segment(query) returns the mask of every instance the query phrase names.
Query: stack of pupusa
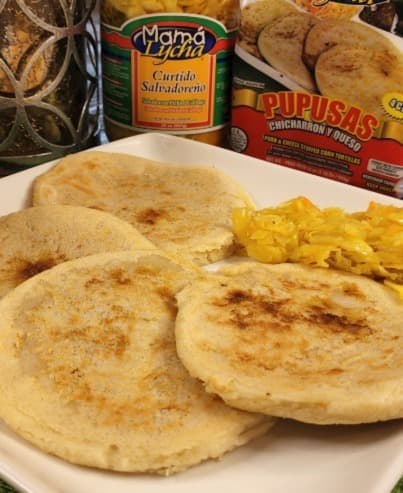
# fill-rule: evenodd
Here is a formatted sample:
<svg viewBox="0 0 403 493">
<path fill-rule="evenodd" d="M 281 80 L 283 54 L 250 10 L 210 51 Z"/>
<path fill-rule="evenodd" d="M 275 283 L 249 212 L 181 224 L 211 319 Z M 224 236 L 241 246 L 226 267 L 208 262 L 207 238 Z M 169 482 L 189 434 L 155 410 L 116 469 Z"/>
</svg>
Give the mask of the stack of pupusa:
<svg viewBox="0 0 403 493">
<path fill-rule="evenodd" d="M 230 224 L 232 207 L 249 205 L 250 199 L 238 184 L 212 168 L 192 168 L 156 163 L 130 156 L 90 152 L 65 158 L 34 185 L 34 207 L 0 218 L 0 235 L 3 249 L 0 255 L 0 283 L 4 297 L 0 302 L 0 415 L 13 430 L 43 450 L 77 464 L 122 471 L 167 474 L 180 471 L 209 458 L 216 458 L 266 432 L 275 423 L 273 418 L 230 408 L 217 396 L 206 393 L 201 382 L 190 376 L 177 357 L 174 333 L 176 310 L 175 294 L 202 272 L 196 264 L 230 255 L 234 242 Z M 130 224 L 108 212 L 91 209 L 86 206 L 124 211 L 125 219 L 137 219 L 151 238 L 174 254 L 165 253 Z M 36 205 L 42 192 L 54 199 L 63 196 L 62 204 Z M 71 205 L 66 205 L 74 190 L 80 197 Z M 61 181 L 54 186 L 49 183 L 55 175 Z M 60 177 L 64 168 L 69 175 L 65 180 Z M 93 202 L 80 201 L 81 197 L 91 198 Z"/>
<path fill-rule="evenodd" d="M 107 163 L 109 155 L 77 155 L 80 166 L 75 168 L 73 156 L 42 176 L 34 184 L 34 198 L 54 203 L 71 203 L 104 208 L 111 205 L 115 214 L 121 211 L 133 226 L 142 224 L 148 241 L 159 239 L 158 250 L 103 253 L 69 261 L 37 275 L 11 291 L 0 304 L 0 344 L 3 357 L 0 363 L 0 414 L 12 428 L 43 449 L 72 462 L 115 470 L 167 473 L 179 471 L 210 457 L 216 457 L 266 432 L 274 423 L 273 415 L 317 423 L 358 423 L 403 417 L 402 344 L 403 309 L 396 296 L 373 281 L 351 275 L 288 264 L 270 266 L 251 261 L 208 273 L 195 264 L 232 255 L 234 239 L 231 227 L 231 210 L 251 201 L 244 191 L 221 173 L 207 172 L 212 188 L 201 187 L 193 172 L 183 188 L 175 187 L 181 167 L 172 166 L 173 180 L 167 180 L 170 166 L 153 164 L 148 179 L 146 163 L 140 159 L 141 185 L 136 188 L 136 172 L 127 173 L 138 159 L 116 156 L 104 167 L 96 163 L 98 158 Z M 182 242 L 172 241 L 172 232 L 178 227 Z M 123 185 L 123 199 L 119 198 L 119 185 Z M 179 217 L 176 225 L 165 219 Z"/>
</svg>

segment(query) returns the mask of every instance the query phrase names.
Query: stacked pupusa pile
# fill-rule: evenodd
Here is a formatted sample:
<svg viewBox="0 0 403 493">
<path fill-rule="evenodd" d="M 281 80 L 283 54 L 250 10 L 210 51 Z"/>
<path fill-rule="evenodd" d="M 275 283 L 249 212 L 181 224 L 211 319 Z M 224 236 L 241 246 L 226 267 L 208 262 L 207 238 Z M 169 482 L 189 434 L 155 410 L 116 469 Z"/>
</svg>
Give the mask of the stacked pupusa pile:
<svg viewBox="0 0 403 493">
<path fill-rule="evenodd" d="M 209 458 L 215 458 L 267 432 L 275 419 L 234 409 L 215 396 L 205 392 L 201 382 L 191 377 L 177 358 L 174 333 L 176 310 L 175 294 L 202 272 L 198 265 L 230 255 L 234 247 L 231 219 L 231 208 L 250 204 L 250 199 L 237 183 L 213 168 L 184 167 L 153 162 L 125 155 L 90 152 L 67 157 L 35 182 L 33 192 L 33 207 L 0 218 L 0 315 L 0 415 L 12 429 L 42 449 L 74 463 L 114 470 L 166 474 L 179 471 Z"/>
<path fill-rule="evenodd" d="M 59 264 L 12 288 L 0 303 L 0 393 L 0 415 L 13 429 L 44 450 L 76 463 L 121 471 L 175 472 L 227 451 L 265 433 L 274 424 L 273 414 L 315 423 L 358 423 L 403 417 L 402 369 L 403 307 L 394 294 L 371 280 L 345 274 L 291 265 L 270 266 L 249 261 L 213 273 L 196 266 L 231 256 L 236 245 L 231 226 L 231 210 L 252 203 L 240 186 L 214 169 L 160 164 L 128 156 L 91 152 L 68 157 L 34 182 L 34 207 L 17 215 L 76 209 L 105 217 L 113 213 L 137 239 L 110 246 L 105 254 L 87 250 L 81 258 L 76 258 L 88 240 L 76 232 L 76 245 L 64 241 L 71 235 L 48 230 L 52 221 L 26 222 L 25 234 L 33 246 L 23 253 L 36 252 L 31 264 L 40 265 L 38 251 Z M 90 238 L 112 237 L 104 228 L 92 227 Z M 10 248 L 9 260 L 24 256 Z M 44 237 L 57 239 L 44 244 L 36 240 Z M 10 226 L 3 238 L 12 237 Z M 4 217 L 5 224 L 18 216 Z M 105 243 L 93 241 L 97 249 Z M 18 262 L 5 261 L 9 265 L 22 265 Z"/>
</svg>

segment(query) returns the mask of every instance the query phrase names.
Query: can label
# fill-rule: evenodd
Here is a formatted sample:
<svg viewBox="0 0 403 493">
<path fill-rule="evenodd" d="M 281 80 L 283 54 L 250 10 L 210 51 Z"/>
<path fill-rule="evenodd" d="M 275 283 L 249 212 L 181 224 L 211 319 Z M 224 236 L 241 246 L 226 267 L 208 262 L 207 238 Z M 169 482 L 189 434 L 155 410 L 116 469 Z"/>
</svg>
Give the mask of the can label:
<svg viewBox="0 0 403 493">
<path fill-rule="evenodd" d="M 208 17 L 197 15 L 171 14 L 157 14 L 143 16 L 126 22 L 119 28 L 102 24 L 103 89 L 105 118 L 119 125 L 141 131 L 154 130 L 183 134 L 196 133 L 221 128 L 229 121 L 230 115 L 229 87 L 231 74 L 232 54 L 235 37 L 235 30 L 230 31 L 221 23 Z"/>
</svg>

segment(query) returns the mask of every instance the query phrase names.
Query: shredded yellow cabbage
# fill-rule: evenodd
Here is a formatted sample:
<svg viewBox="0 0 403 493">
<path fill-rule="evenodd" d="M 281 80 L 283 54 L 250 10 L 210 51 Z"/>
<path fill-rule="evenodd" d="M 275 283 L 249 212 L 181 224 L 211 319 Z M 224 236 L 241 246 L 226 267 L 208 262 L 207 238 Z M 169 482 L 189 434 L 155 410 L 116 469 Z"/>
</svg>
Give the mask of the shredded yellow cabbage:
<svg viewBox="0 0 403 493">
<path fill-rule="evenodd" d="M 258 210 L 247 208 L 241 208 L 233 210 L 233 227 L 240 244 L 244 246 L 247 255 L 259 261 L 269 263 L 293 262 L 328 268 L 329 267 L 371 277 L 378 280 L 388 280 L 390 286 L 398 292 L 403 286 L 403 208 L 371 202 L 365 212 L 348 213 L 337 207 L 320 209 L 305 197 L 297 197 L 279 205 Z"/>
</svg>

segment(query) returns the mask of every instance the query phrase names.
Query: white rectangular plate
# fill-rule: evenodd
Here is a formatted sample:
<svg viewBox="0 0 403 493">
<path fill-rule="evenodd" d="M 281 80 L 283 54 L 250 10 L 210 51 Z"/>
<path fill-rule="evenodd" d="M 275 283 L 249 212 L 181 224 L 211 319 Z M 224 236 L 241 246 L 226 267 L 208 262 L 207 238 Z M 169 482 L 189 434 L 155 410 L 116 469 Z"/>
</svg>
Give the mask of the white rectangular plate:
<svg viewBox="0 0 403 493">
<path fill-rule="evenodd" d="M 312 426 L 285 420 L 277 425 L 267 436 L 224 456 L 221 461 L 209 461 L 180 474 L 165 478 L 145 475 L 121 474 L 75 466 L 43 453 L 15 435 L 0 420 L 0 475 L 20 489 L 29 493 L 207 493 L 389 493 L 403 472 L 403 420 L 360 426 Z M 135 154 L 160 161 L 215 166 L 235 178 L 251 193 L 259 207 L 273 205 L 299 195 L 304 195 L 320 206 L 338 206 L 350 211 L 364 209 L 371 200 L 388 204 L 403 205 L 396 199 L 255 159 L 222 149 L 180 138 L 156 134 L 144 134 L 102 146 L 100 150 Z M 0 179 L 0 216 L 30 204 L 30 194 L 33 178 L 51 167 L 53 163 L 43 165 Z"/>
</svg>

